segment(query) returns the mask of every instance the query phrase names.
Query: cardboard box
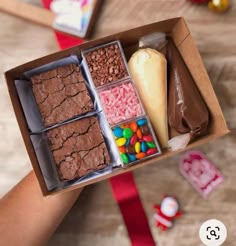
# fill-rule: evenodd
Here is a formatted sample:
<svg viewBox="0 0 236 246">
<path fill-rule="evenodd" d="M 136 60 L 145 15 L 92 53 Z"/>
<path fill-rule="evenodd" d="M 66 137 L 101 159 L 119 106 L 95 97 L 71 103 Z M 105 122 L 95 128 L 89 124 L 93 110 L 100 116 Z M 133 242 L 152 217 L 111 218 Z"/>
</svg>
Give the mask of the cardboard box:
<svg viewBox="0 0 236 246">
<path fill-rule="evenodd" d="M 185 150 L 201 145 L 226 134 L 229 132 L 223 115 L 210 81 L 199 53 L 195 45 L 184 18 L 174 18 L 163 21 L 143 26 L 123 32 L 115 34 L 99 39 L 62 51 L 40 58 L 12 69 L 5 73 L 10 96 L 19 126 L 33 167 L 44 195 L 48 195 L 68 191 L 103 180 L 104 180 L 122 173 L 153 163 L 165 158 L 170 157 L 181 151 L 175 152 L 164 150 L 162 155 L 156 157 L 142 162 L 136 165 L 131 166 L 127 168 L 121 168 L 115 169 L 112 173 L 106 174 L 100 177 L 77 184 L 62 190 L 56 191 L 48 191 L 34 150 L 31 142 L 25 117 L 18 97 L 14 80 L 20 78 L 23 73 L 32 69 L 69 56 L 72 54 L 80 55 L 81 50 L 87 49 L 97 45 L 115 40 L 120 40 L 124 50 L 127 60 L 138 46 L 138 39 L 143 36 L 158 31 L 164 32 L 172 36 L 172 37 L 192 75 L 193 78 L 210 112 L 211 118 L 208 134 L 194 141 L 193 143 L 189 144 Z"/>
</svg>

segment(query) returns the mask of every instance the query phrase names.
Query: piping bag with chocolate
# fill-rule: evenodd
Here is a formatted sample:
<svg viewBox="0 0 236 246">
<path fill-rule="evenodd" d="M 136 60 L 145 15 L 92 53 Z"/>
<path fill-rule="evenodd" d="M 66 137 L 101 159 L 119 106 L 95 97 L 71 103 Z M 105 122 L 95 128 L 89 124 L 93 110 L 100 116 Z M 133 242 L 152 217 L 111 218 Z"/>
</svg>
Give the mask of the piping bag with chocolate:
<svg viewBox="0 0 236 246">
<path fill-rule="evenodd" d="M 144 47 L 153 47 L 153 40 L 155 40 L 156 48 L 160 47 L 166 40 L 164 33 L 155 33 L 145 36 L 139 40 L 139 46 L 141 49 L 138 50 L 133 54 L 128 63 L 129 70 L 132 78 L 133 79 L 145 109 L 149 117 L 160 142 L 162 148 L 168 147 L 168 133 L 167 110 L 167 64 L 165 56 L 163 54 L 152 48 L 142 48 Z"/>
<path fill-rule="evenodd" d="M 168 39 L 167 50 L 168 72 L 168 119 L 170 127 L 177 131 L 177 132 L 182 134 L 169 140 L 168 144 L 171 150 L 176 150 L 181 149 L 186 147 L 189 142 L 197 137 L 206 133 L 209 121 L 209 113 L 207 108 L 194 82 L 192 77 L 172 39 Z"/>
</svg>

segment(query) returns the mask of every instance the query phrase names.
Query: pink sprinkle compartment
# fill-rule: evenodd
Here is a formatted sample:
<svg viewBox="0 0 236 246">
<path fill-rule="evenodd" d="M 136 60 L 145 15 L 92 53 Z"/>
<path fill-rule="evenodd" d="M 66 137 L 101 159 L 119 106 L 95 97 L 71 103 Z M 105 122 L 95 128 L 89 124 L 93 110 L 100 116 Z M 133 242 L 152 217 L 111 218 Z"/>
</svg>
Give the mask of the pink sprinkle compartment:
<svg viewBox="0 0 236 246">
<path fill-rule="evenodd" d="M 97 93 L 99 97 L 101 104 L 101 105 L 106 116 L 108 122 L 111 127 L 112 127 L 124 121 L 125 121 L 142 116 L 146 117 L 146 114 L 136 88 L 133 82 L 130 78 L 120 81 L 114 82 L 105 86 L 101 87 L 97 89 Z M 110 120 L 110 116 L 107 114 L 108 112 L 105 104 L 103 99 L 101 98 L 101 94 L 105 93 L 110 91 L 113 95 L 115 98 L 117 95 L 118 99 L 117 97 L 118 103 L 121 99 L 122 95 L 118 94 L 121 92 L 122 94 L 122 90 L 123 88 L 120 87 L 126 85 L 127 85 L 127 90 L 131 88 L 130 87 L 131 85 L 133 91 L 130 92 L 134 95 L 132 96 L 137 98 L 137 109 L 136 107 L 137 114 L 132 116 L 132 112 L 124 109 L 123 113 L 126 113 L 126 116 L 120 117 L 119 119 L 112 121 Z M 129 103 L 122 102 L 122 106 L 120 107 L 127 107 L 127 105 L 132 106 L 132 107 L 136 105 L 132 105 L 132 101 L 126 101 Z M 113 106 L 112 111 L 116 112 L 116 105 L 110 105 Z M 112 99 L 112 95 L 107 97 L 108 100 Z M 112 101 L 107 101 L 106 103 L 112 104 Z M 117 92 L 113 90 L 117 88 Z M 127 96 L 127 100 L 129 100 L 129 96 Z M 124 94 L 127 91 L 123 91 Z M 130 113 L 130 115 L 127 114 Z"/>
</svg>

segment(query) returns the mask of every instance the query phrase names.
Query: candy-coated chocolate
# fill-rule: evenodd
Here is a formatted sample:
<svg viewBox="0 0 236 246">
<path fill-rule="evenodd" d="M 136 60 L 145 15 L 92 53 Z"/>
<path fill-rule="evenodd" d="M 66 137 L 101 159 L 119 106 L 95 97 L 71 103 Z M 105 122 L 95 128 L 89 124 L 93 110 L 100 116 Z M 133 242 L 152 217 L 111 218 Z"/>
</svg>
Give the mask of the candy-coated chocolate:
<svg viewBox="0 0 236 246">
<path fill-rule="evenodd" d="M 136 134 L 132 136 L 130 140 L 130 144 L 133 145 L 138 141 L 138 138 Z"/>
<path fill-rule="evenodd" d="M 132 162 L 136 160 L 136 155 L 134 154 L 128 154 L 128 158 L 130 162 Z"/>
<path fill-rule="evenodd" d="M 134 146 L 130 145 L 126 147 L 126 152 L 129 154 L 136 154 L 136 151 Z"/>
<path fill-rule="evenodd" d="M 145 119 L 141 119 L 137 120 L 137 122 L 138 126 L 142 126 L 146 124 L 147 122 L 147 120 Z"/>
<path fill-rule="evenodd" d="M 140 142 L 137 142 L 135 145 L 135 152 L 138 153 L 140 152 L 141 148 Z"/>
<path fill-rule="evenodd" d="M 123 137 L 127 139 L 132 137 L 133 136 L 133 132 L 131 128 L 124 128 L 123 131 Z"/>
<path fill-rule="evenodd" d="M 148 136 L 143 136 L 143 140 L 146 142 L 152 142 L 153 141 L 153 137 L 150 135 L 146 135 Z"/>
<path fill-rule="evenodd" d="M 141 130 L 139 128 L 136 133 L 139 139 L 142 139 L 143 136 Z"/>
<path fill-rule="evenodd" d="M 120 138 L 123 136 L 123 129 L 119 127 L 115 127 L 113 130 L 113 133 L 115 137 Z"/>
<path fill-rule="evenodd" d="M 146 142 L 142 142 L 141 145 L 141 150 L 142 152 L 146 152 L 148 150 L 148 146 L 147 146 Z"/>
<path fill-rule="evenodd" d="M 123 124 L 121 127 L 122 129 L 129 128 L 129 124 Z"/>
<path fill-rule="evenodd" d="M 116 143 L 118 147 L 120 155 L 122 159 L 124 164 L 127 164 L 154 154 L 158 151 L 156 147 L 152 133 L 150 130 L 147 119 L 143 118 L 138 120 L 125 123 L 113 128 L 113 134 L 116 139 Z M 122 130 L 122 135 L 121 133 Z"/>
<path fill-rule="evenodd" d="M 125 146 L 122 146 L 118 147 L 120 153 L 126 153 L 126 149 Z"/>
<path fill-rule="evenodd" d="M 130 143 L 130 139 L 127 139 L 125 146 L 128 146 Z"/>
<path fill-rule="evenodd" d="M 142 159 L 142 158 L 146 157 L 146 154 L 142 152 L 141 152 L 137 154 L 136 155 L 137 160 L 138 159 Z"/>
<path fill-rule="evenodd" d="M 157 149 L 155 148 L 151 148 L 147 150 L 146 154 L 148 155 L 152 155 L 156 153 L 157 151 Z"/>
<path fill-rule="evenodd" d="M 130 123 L 130 128 L 131 128 L 133 132 L 136 132 L 138 128 L 137 123 L 134 121 Z"/>
<path fill-rule="evenodd" d="M 118 138 L 116 141 L 117 146 L 119 147 L 125 145 L 127 140 L 124 138 Z"/>
<path fill-rule="evenodd" d="M 140 126 L 140 129 L 143 135 L 149 135 L 150 133 L 150 131 L 148 125 L 146 124 L 147 125 Z"/>
<path fill-rule="evenodd" d="M 130 163 L 129 162 L 128 157 L 126 154 L 122 153 L 121 155 L 122 161 L 126 164 Z"/>
<path fill-rule="evenodd" d="M 151 142 L 147 142 L 148 147 L 151 148 L 155 148 L 156 147 L 155 143 Z"/>
</svg>

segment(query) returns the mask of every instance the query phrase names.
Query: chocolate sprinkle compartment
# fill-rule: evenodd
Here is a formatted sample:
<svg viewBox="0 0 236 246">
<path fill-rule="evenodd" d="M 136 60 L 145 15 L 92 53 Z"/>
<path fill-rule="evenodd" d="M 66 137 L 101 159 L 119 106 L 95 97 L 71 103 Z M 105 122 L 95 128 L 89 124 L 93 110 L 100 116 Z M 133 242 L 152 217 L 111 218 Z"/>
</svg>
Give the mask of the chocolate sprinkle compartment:
<svg viewBox="0 0 236 246">
<path fill-rule="evenodd" d="M 85 58 L 87 65 L 89 71 L 94 84 L 97 87 L 120 80 L 129 76 L 128 71 L 126 67 L 126 63 L 123 52 L 118 41 L 110 43 L 96 47 L 82 52 L 84 58 Z"/>
</svg>

